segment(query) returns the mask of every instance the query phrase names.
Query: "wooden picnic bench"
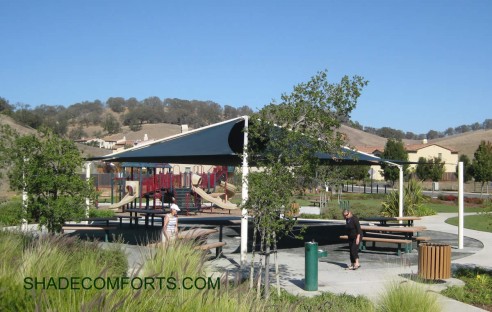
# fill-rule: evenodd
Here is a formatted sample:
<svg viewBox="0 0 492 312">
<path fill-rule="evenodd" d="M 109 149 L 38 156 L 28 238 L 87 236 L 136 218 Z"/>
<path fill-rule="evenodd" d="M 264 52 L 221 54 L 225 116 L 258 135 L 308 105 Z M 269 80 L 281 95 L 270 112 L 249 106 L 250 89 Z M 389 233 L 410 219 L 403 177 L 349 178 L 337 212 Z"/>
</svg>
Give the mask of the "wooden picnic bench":
<svg viewBox="0 0 492 312">
<path fill-rule="evenodd" d="M 407 253 L 411 252 L 413 240 L 420 242 L 412 235 L 416 234 L 418 238 L 418 234 L 426 229 L 425 227 L 421 226 L 394 227 L 382 226 L 371 226 L 361 225 L 361 229 L 363 232 L 363 237 L 360 249 L 365 251 L 366 247 L 366 242 L 372 242 L 373 247 L 375 247 L 375 243 L 378 242 L 394 244 L 398 245 L 397 251 L 397 255 L 400 255 L 400 251 L 403 244 L 404 249 Z M 340 239 L 347 239 L 349 238 L 345 235 L 340 237 Z M 419 240 L 422 241 L 428 239 L 428 238 Z"/>
<path fill-rule="evenodd" d="M 138 220 L 142 217 L 129 215 L 127 214 L 116 214 L 115 217 L 119 219 L 119 226 L 122 227 L 122 223 L 123 219 L 128 219 L 130 220 L 130 224 L 132 224 L 133 221 L 135 221 L 135 224 L 138 225 Z"/>
<path fill-rule="evenodd" d="M 226 245 L 226 243 L 224 242 L 218 241 L 220 242 L 215 242 L 211 243 L 203 244 L 196 246 L 195 249 L 200 250 L 207 251 L 214 248 L 216 249 L 216 257 L 214 258 L 219 258 L 222 253 L 222 247 Z"/>
<path fill-rule="evenodd" d="M 114 226 L 106 226 L 87 224 L 69 224 L 62 226 L 62 233 L 66 233 L 64 232 L 69 230 L 76 231 L 81 231 L 79 230 L 88 231 L 104 231 L 105 233 L 105 242 L 109 242 L 109 232 L 110 230 L 114 230 L 117 228 Z"/>
<path fill-rule="evenodd" d="M 149 216 L 151 221 L 151 226 L 155 225 L 154 224 L 154 217 L 157 215 L 161 215 L 162 221 L 164 218 L 165 212 L 161 209 L 125 209 L 127 210 L 125 211 L 130 213 L 130 224 L 132 224 L 132 220 L 135 220 L 135 224 L 138 225 L 138 214 L 143 215 L 145 218 L 145 226 L 149 226 Z"/>
<path fill-rule="evenodd" d="M 360 244 L 360 250 L 365 250 L 366 248 L 366 242 L 372 242 L 374 248 L 376 242 L 389 243 L 398 244 L 397 253 L 398 257 L 401 253 L 400 250 L 402 249 L 402 245 L 404 245 L 404 251 L 407 253 L 411 252 L 411 248 L 412 240 L 397 238 L 391 238 L 373 237 L 363 236 L 362 240 L 362 244 Z M 348 236 L 347 235 L 343 235 L 339 237 L 341 238 L 340 239 L 348 240 Z"/>
<path fill-rule="evenodd" d="M 367 234 L 376 233 L 397 233 L 404 236 L 407 239 L 412 239 L 413 235 L 419 236 L 419 233 L 427 229 L 423 226 L 413 226 L 399 227 L 377 226 L 371 226 L 361 225 L 361 229 L 364 233 L 364 236 L 367 236 Z"/>
<path fill-rule="evenodd" d="M 178 234 L 178 238 L 181 239 L 204 239 L 209 235 L 215 233 L 219 231 L 216 229 L 195 228 L 193 229 L 181 231 Z"/>
<path fill-rule="evenodd" d="M 406 225 L 409 226 L 413 226 L 415 220 L 422 220 L 420 219 L 422 218 L 413 216 L 399 217 L 387 217 L 377 216 L 375 217 L 370 217 L 360 218 L 361 221 L 378 222 L 379 222 L 381 226 L 385 226 L 396 225 L 396 226 L 405 225 L 405 223 L 394 223 L 394 221 L 406 221 Z M 390 223 L 387 222 L 389 221 Z"/>
</svg>

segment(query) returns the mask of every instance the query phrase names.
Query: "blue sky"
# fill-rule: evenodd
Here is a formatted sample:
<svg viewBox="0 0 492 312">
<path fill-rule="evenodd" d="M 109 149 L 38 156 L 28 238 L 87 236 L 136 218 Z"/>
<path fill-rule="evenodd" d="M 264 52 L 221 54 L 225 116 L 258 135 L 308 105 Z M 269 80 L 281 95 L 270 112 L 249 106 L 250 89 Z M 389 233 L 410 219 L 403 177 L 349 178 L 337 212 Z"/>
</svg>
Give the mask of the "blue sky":
<svg viewBox="0 0 492 312">
<path fill-rule="evenodd" d="M 351 118 L 364 125 L 379 128 L 384 126 L 419 133 L 483 121 L 492 117 L 489 93 L 492 89 L 492 1 L 393 1 L 213 1 L 129 1 L 123 0 L 47 1 L 0 0 L 0 95 L 12 103 L 26 103 L 32 107 L 42 104 L 67 106 L 82 101 L 99 99 L 103 101 L 112 96 L 135 97 L 140 100 L 150 97 L 208 100 L 237 107 L 245 105 L 257 110 L 291 90 L 294 85 L 308 80 L 320 70 L 327 69 L 330 81 L 336 82 L 344 75 L 361 75 L 369 81 Z"/>
</svg>

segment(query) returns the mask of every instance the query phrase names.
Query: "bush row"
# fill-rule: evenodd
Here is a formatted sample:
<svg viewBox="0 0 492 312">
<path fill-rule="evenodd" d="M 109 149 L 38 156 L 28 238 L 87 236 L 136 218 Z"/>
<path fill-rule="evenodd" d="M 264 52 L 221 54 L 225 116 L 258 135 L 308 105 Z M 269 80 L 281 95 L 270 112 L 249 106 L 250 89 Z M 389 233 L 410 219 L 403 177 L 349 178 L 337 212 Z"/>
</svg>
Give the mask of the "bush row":
<svg viewBox="0 0 492 312">
<path fill-rule="evenodd" d="M 484 203 L 484 200 L 481 198 L 468 197 L 464 197 L 464 201 L 465 203 L 481 205 Z M 454 195 L 450 194 L 440 194 L 437 198 L 443 201 L 454 201 L 454 202 L 458 201 L 458 197 Z"/>
</svg>

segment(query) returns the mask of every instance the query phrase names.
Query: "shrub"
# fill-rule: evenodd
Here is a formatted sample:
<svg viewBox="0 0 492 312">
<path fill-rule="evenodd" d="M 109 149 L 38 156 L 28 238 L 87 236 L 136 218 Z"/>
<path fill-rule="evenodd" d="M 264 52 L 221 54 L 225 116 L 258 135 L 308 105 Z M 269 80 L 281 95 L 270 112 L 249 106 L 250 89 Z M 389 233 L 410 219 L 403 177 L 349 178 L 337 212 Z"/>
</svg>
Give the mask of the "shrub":
<svg viewBox="0 0 492 312">
<path fill-rule="evenodd" d="M 410 179 L 404 189 L 404 194 L 403 198 L 404 202 L 403 206 L 404 210 L 404 215 L 408 215 L 421 216 L 431 214 L 435 214 L 435 211 L 429 208 L 424 208 L 423 205 L 427 201 L 427 197 L 423 195 L 421 183 L 414 179 Z M 395 191 L 396 192 L 391 192 L 386 196 L 386 201 L 382 203 L 382 207 L 381 214 L 390 217 L 394 217 L 399 215 L 399 193 Z"/>
<path fill-rule="evenodd" d="M 484 202 L 485 201 L 481 198 L 467 197 L 465 197 L 464 200 L 465 203 L 480 205 L 482 205 Z"/>
<path fill-rule="evenodd" d="M 89 211 L 89 217 L 94 218 L 100 218 L 111 217 L 115 216 L 115 212 L 113 210 L 109 210 L 97 209 L 90 208 Z"/>
<path fill-rule="evenodd" d="M 439 194 L 438 197 L 438 199 L 445 201 L 456 201 L 457 199 L 457 197 L 453 195 L 449 194 Z"/>
<path fill-rule="evenodd" d="M 476 305 L 489 311 L 492 307 L 492 297 L 490 290 L 492 287 L 492 272 L 483 269 L 477 268 L 472 269 L 468 268 L 460 268 L 453 273 L 453 277 L 463 280 L 465 283 L 465 287 L 452 286 L 443 291 L 442 294 L 446 296 L 466 303 Z"/>
<path fill-rule="evenodd" d="M 5 202 L 0 205 L 0 224 L 6 226 L 10 226 L 17 225 L 21 224 L 23 215 L 22 210 L 22 204 L 21 199 L 17 198 L 10 201 Z"/>
<path fill-rule="evenodd" d="M 420 285 L 406 282 L 396 284 L 392 284 L 387 288 L 385 293 L 383 294 L 378 303 L 378 311 L 385 312 L 394 312 L 417 311 L 427 311 L 425 312 L 441 311 L 437 298 L 434 294 L 425 291 Z"/>
</svg>

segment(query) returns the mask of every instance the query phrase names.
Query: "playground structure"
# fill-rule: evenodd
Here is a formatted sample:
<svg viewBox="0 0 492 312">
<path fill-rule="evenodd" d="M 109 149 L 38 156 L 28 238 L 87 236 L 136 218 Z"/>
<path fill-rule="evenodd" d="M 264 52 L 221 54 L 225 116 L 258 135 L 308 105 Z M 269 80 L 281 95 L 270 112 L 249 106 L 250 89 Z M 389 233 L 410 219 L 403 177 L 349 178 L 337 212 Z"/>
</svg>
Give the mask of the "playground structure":
<svg viewBox="0 0 492 312">
<path fill-rule="evenodd" d="M 200 187 L 202 178 L 198 175 L 193 175 L 192 178 L 193 185 L 192 186 L 192 191 L 194 192 L 204 200 L 205 200 L 220 208 L 225 209 L 238 209 L 237 205 L 228 201 L 228 198 L 234 197 L 236 189 L 234 185 L 225 182 L 220 180 L 220 185 L 225 189 L 224 193 L 208 193 Z"/>
<path fill-rule="evenodd" d="M 229 200 L 236 192 L 235 186 L 227 182 L 230 177 L 229 173 L 234 171 L 225 166 L 212 167 L 208 172 L 203 172 L 203 166 L 186 167 L 185 172 L 180 172 L 180 167 L 176 166 L 172 167 L 168 164 L 136 163 L 122 163 L 122 169 L 111 181 L 111 202 L 115 201 L 113 194 L 115 190 L 120 199 L 118 203 L 112 203 L 107 209 L 143 208 L 148 209 L 164 209 L 172 203 L 177 203 L 183 213 L 187 214 L 215 207 L 223 209 L 238 209 L 237 205 L 233 204 Z M 133 191 L 133 195 L 127 191 L 129 185 Z M 210 204 L 203 203 L 208 201 Z"/>
<path fill-rule="evenodd" d="M 140 197 L 140 187 L 138 181 L 125 181 L 125 191 L 126 191 L 125 195 L 119 202 L 112 204 L 105 208 L 113 210 L 114 209 L 118 209 L 128 204 L 132 203 L 135 199 Z"/>
</svg>

